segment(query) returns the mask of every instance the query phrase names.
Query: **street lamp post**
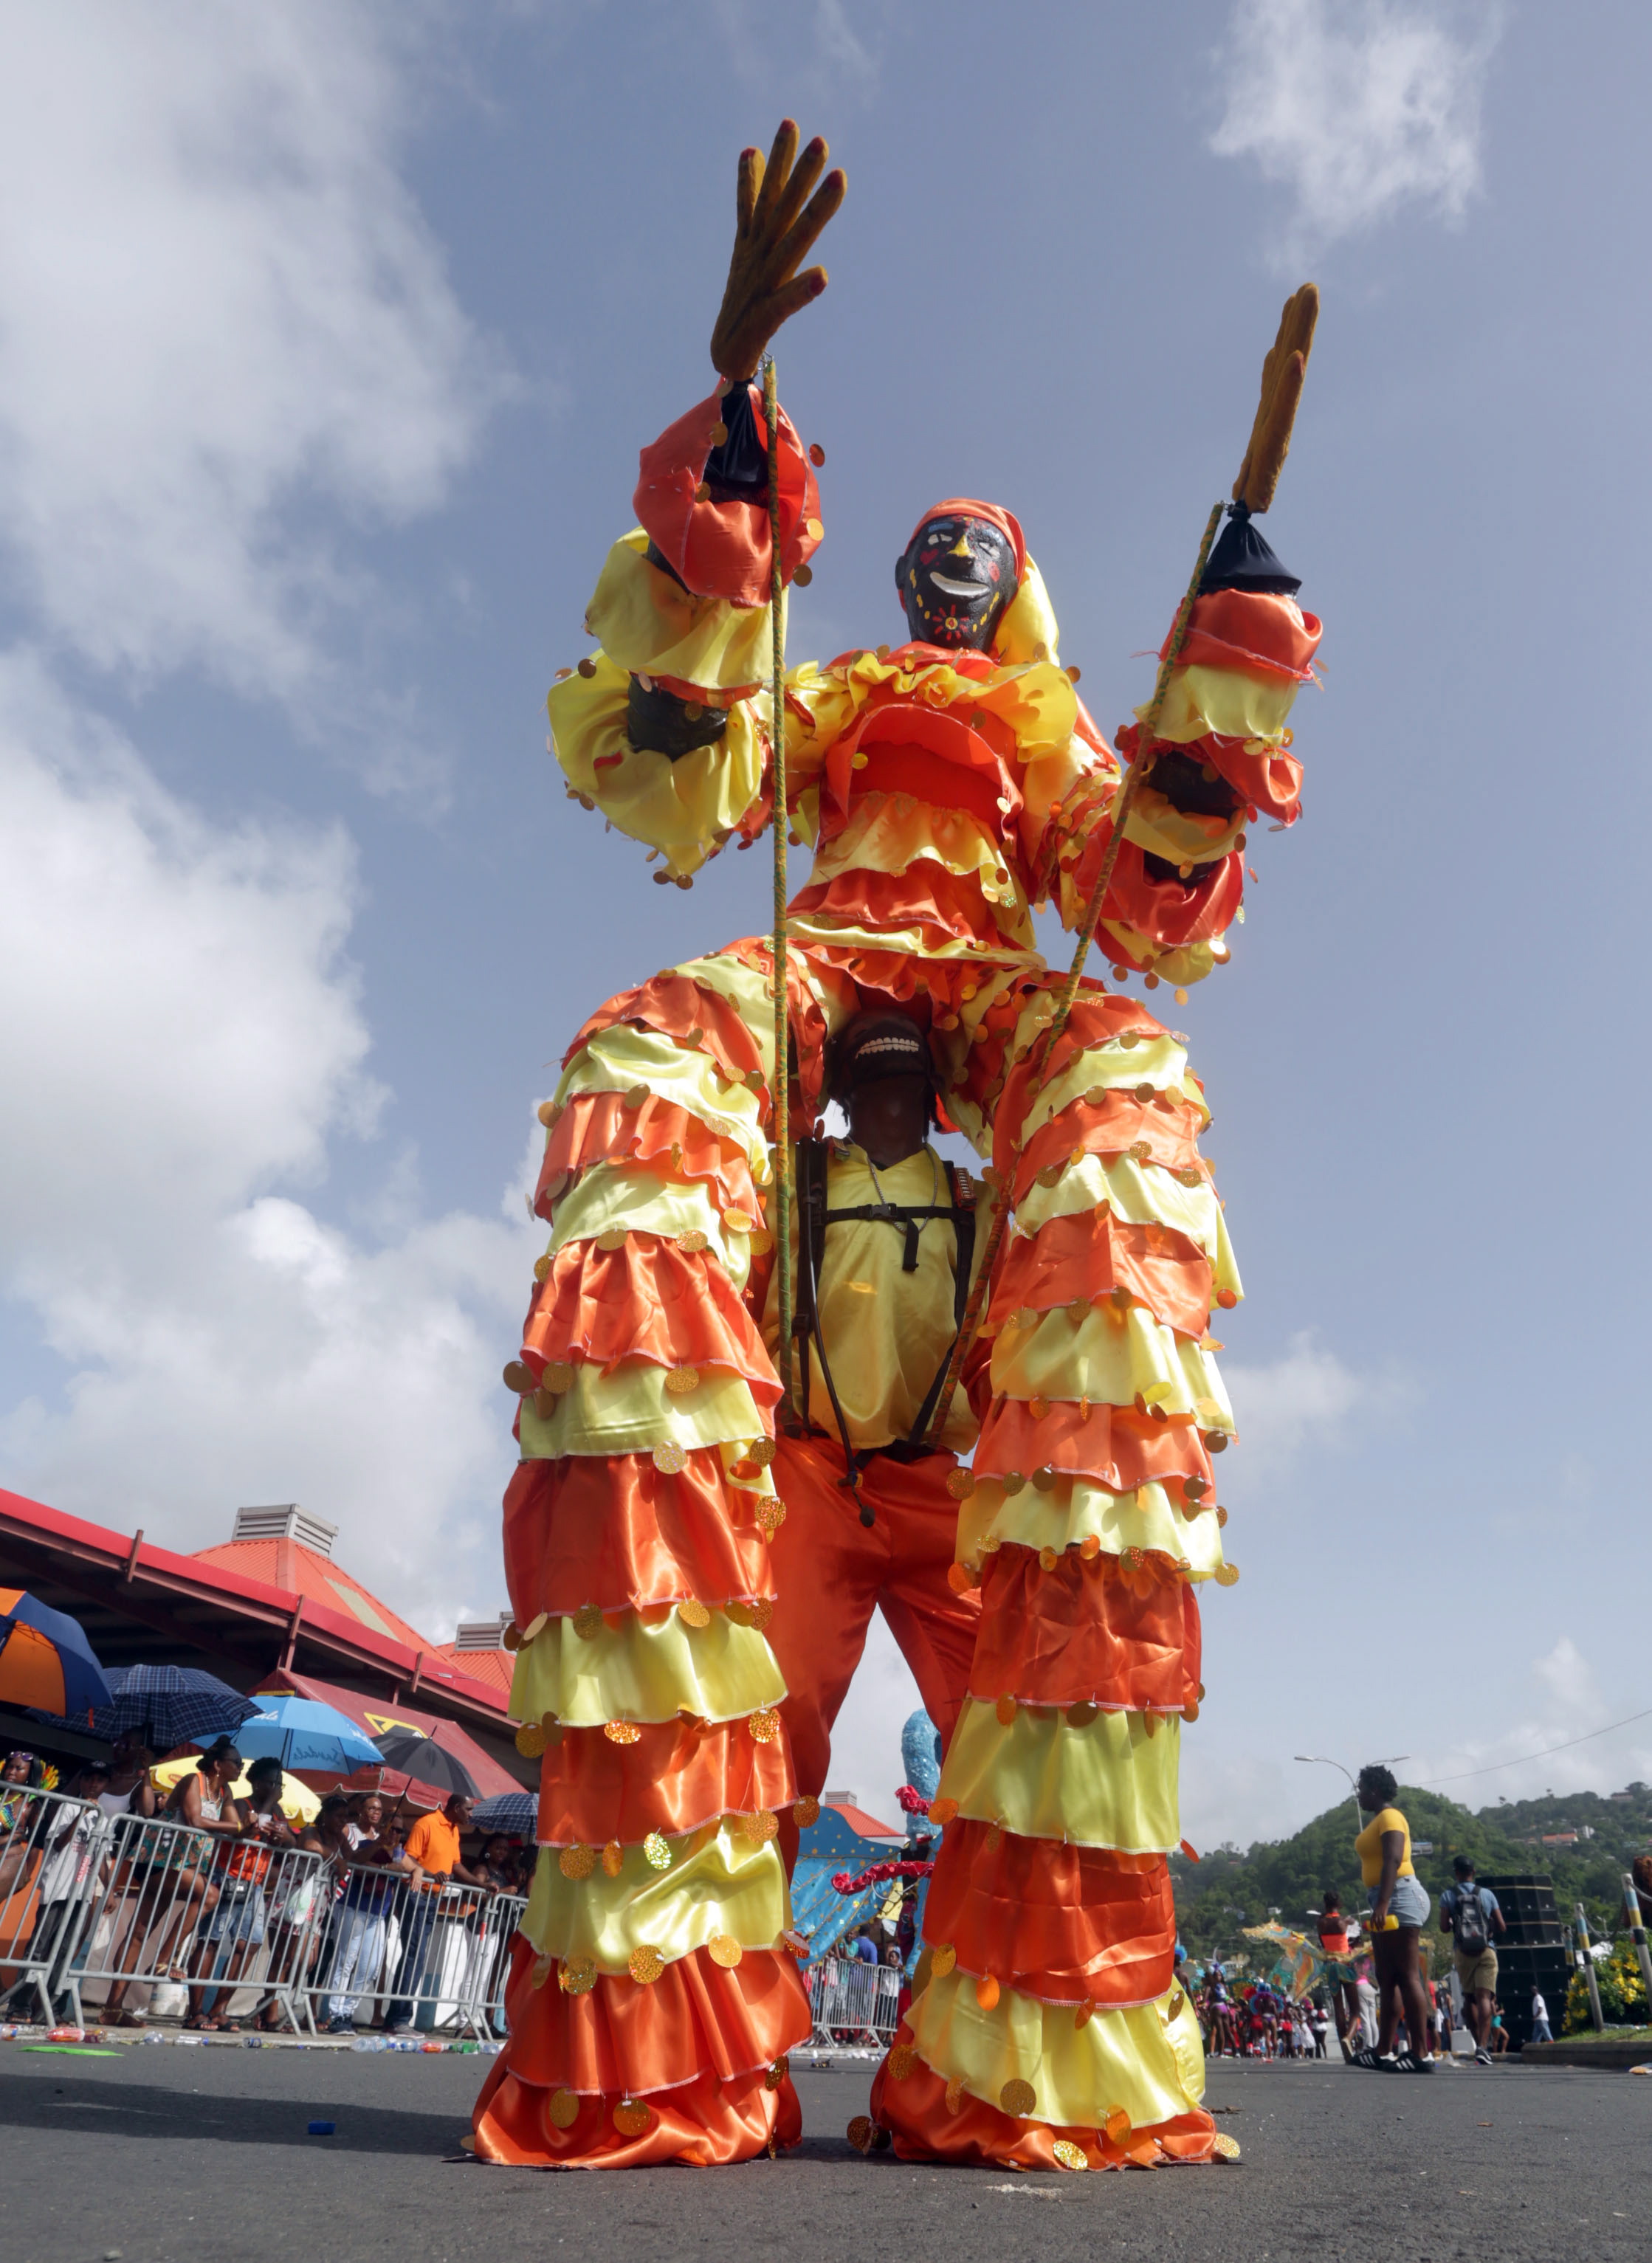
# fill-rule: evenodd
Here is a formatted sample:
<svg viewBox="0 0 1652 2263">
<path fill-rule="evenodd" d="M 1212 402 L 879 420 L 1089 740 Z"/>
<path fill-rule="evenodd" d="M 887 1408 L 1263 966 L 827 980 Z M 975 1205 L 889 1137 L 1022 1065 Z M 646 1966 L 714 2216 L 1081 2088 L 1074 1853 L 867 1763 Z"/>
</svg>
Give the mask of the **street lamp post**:
<svg viewBox="0 0 1652 2263">
<path fill-rule="evenodd" d="M 1327 1756 L 1298 1754 L 1293 1756 L 1297 1762 L 1306 1764 L 1330 1765 L 1337 1768 L 1347 1777 L 1356 1812 L 1356 1836 L 1359 1827 L 1360 1809 L 1359 1804 L 1357 1779 L 1354 1773 L 1339 1761 Z M 1400 1754 L 1383 1761 L 1378 1765 L 1393 1766 L 1401 1764 L 1411 1756 Z"/>
</svg>

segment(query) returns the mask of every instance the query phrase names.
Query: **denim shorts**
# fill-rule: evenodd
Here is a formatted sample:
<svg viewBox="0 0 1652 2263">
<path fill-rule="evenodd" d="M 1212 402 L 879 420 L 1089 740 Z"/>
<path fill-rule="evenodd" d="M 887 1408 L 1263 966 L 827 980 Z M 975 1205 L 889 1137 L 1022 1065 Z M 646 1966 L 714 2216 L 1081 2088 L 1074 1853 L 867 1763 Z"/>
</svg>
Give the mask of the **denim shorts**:
<svg viewBox="0 0 1652 2263">
<path fill-rule="evenodd" d="M 1396 1880 L 1389 1904 L 1389 1912 L 1399 1926 L 1422 1928 L 1427 1924 L 1431 1905 L 1427 1891 L 1415 1876 L 1402 1876 Z"/>
<path fill-rule="evenodd" d="M 208 1924 L 206 1939 L 216 1945 L 226 1942 L 260 1945 L 264 1939 L 266 1913 L 265 1898 L 260 1884 L 227 1884 Z"/>
</svg>

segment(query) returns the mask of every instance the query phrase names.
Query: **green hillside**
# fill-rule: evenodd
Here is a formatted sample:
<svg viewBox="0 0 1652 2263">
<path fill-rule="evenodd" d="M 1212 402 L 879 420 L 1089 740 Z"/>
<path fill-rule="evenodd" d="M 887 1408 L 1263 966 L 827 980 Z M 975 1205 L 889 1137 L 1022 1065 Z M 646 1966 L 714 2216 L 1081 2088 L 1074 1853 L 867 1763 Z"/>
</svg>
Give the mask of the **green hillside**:
<svg viewBox="0 0 1652 2263">
<path fill-rule="evenodd" d="M 1619 1877 L 1634 1855 L 1652 1848 L 1652 1788 L 1636 1783 L 1627 1799 L 1590 1793 L 1498 1804 L 1475 1812 L 1430 1791 L 1402 1785 L 1398 1802 L 1417 1841 L 1432 1841 L 1432 1852 L 1415 1855 L 1417 1875 L 1437 1904 L 1457 1853 L 1469 1854 L 1481 1873 L 1547 1875 L 1563 1920 L 1581 1898 L 1598 1939 L 1624 1929 Z M 1245 1950 L 1241 1928 L 1275 1915 L 1286 1926 L 1302 1929 L 1328 1883 L 1340 1888 L 1344 1909 L 1357 1912 L 1369 1902 L 1351 1846 L 1356 1826 L 1352 1798 L 1345 1798 L 1286 1840 L 1255 1842 L 1246 1852 L 1228 1845 L 1205 1853 L 1196 1864 L 1179 1854 L 1170 1858 L 1182 1940 L 1195 1956 Z M 1547 1833 L 1588 1826 L 1596 1834 L 1569 1848 L 1522 1843 Z"/>
</svg>

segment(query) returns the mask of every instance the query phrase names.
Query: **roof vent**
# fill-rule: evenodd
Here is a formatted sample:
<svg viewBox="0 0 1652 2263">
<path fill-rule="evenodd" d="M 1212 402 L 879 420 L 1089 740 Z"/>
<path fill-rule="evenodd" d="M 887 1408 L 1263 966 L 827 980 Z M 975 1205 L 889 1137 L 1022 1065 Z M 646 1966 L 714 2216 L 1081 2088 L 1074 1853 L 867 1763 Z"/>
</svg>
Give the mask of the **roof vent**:
<svg viewBox="0 0 1652 2263">
<path fill-rule="evenodd" d="M 854 1790 L 837 1789 L 829 1789 L 822 1794 L 822 1804 L 830 1807 L 846 1806 L 859 1809 L 860 1804 L 858 1794 Z"/>
<path fill-rule="evenodd" d="M 236 1511 L 232 1537 L 235 1542 L 289 1538 L 329 1559 L 337 1528 L 305 1511 L 296 1503 L 239 1507 Z"/>
<path fill-rule="evenodd" d="M 503 1647 L 504 1630 L 511 1623 L 511 1614 L 507 1610 L 487 1621 L 460 1623 L 456 1630 L 453 1648 L 461 1651 L 496 1651 Z"/>
</svg>

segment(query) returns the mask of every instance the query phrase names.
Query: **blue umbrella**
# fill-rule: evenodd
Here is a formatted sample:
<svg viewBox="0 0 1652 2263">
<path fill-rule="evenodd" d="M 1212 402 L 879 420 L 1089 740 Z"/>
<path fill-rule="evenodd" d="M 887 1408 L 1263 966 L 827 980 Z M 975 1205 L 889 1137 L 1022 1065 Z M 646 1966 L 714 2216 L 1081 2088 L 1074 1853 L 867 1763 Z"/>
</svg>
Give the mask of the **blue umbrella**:
<svg viewBox="0 0 1652 2263">
<path fill-rule="evenodd" d="M 107 1701 L 110 1694 L 102 1669 L 80 1624 L 76 1620 L 43 1604 L 24 1590 L 0 1587 L 0 1701 L 25 1709 L 54 1710 L 69 1716 Z"/>
<path fill-rule="evenodd" d="M 333 1707 L 290 1694 L 265 1699 L 263 1709 L 244 1720 L 235 1732 L 235 1746 L 247 1760 L 272 1755 L 287 1768 L 350 1775 L 361 1766 L 382 1768 L 385 1756 L 348 1717 Z"/>
<path fill-rule="evenodd" d="M 482 1833 L 502 1833 L 532 1839 L 537 1827 L 538 1801 L 533 1794 L 524 1791 L 496 1795 L 479 1804 L 473 1811 L 473 1823 Z"/>
<path fill-rule="evenodd" d="M 200 1743 L 221 1733 L 235 1733 L 243 1721 L 260 1710 L 260 1702 L 244 1696 L 208 1672 L 167 1664 L 141 1664 L 132 1667 L 107 1669 L 105 1675 L 114 1702 L 91 1708 L 91 1732 L 112 1743 L 124 1730 L 136 1728 L 148 1731 L 147 1740 L 161 1753 L 185 1743 Z M 39 1712 L 35 1717 L 53 1725 L 83 1730 L 86 1719 Z"/>
</svg>

